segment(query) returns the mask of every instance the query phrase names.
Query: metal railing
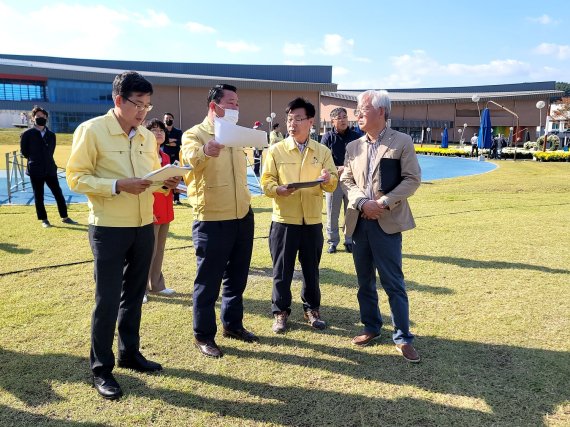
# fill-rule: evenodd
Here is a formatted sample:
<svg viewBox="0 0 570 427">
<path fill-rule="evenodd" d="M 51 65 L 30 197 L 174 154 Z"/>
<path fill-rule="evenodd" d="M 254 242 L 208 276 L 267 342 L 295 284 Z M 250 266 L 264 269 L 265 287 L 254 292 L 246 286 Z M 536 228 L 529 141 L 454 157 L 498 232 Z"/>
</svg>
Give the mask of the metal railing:
<svg viewBox="0 0 570 427">
<path fill-rule="evenodd" d="M 21 153 L 15 151 L 11 152 L 5 153 L 7 190 L 8 198 L 8 203 L 11 204 L 12 198 L 12 193 L 20 190 L 20 186 L 23 192 L 26 186 L 25 175 L 25 168 L 24 159 Z"/>
</svg>

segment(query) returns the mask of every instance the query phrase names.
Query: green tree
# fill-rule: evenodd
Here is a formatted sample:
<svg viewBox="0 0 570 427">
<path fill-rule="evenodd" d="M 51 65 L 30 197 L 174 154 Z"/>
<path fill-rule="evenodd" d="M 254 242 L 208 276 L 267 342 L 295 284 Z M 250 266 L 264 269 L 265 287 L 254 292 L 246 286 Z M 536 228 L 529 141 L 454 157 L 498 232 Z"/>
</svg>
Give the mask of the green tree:
<svg viewBox="0 0 570 427">
<path fill-rule="evenodd" d="M 556 82 L 555 85 L 555 89 L 557 90 L 564 91 L 565 93 L 564 97 L 570 97 L 570 83 L 562 82 Z"/>
</svg>

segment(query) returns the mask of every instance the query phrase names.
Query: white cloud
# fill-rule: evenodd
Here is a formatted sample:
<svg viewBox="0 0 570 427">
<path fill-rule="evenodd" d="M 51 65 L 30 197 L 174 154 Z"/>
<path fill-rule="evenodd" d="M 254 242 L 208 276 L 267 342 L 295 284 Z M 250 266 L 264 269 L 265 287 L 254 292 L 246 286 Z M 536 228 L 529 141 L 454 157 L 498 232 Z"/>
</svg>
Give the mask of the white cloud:
<svg viewBox="0 0 570 427">
<path fill-rule="evenodd" d="M 392 57 L 390 61 L 396 71 L 389 77 L 389 81 L 400 86 L 407 86 L 420 84 L 423 78 L 428 77 L 434 78 L 451 77 L 457 77 L 464 80 L 473 79 L 505 77 L 505 81 L 522 74 L 527 75 L 531 69 L 530 64 L 522 61 L 511 59 L 503 59 L 493 60 L 487 63 L 481 64 L 468 64 L 454 63 L 442 64 L 429 56 L 425 51 L 417 50 L 410 55 L 408 54 L 396 57 Z"/>
<path fill-rule="evenodd" d="M 353 57 L 352 59 L 357 62 L 367 63 L 371 63 L 373 61 L 369 58 L 365 57 Z"/>
<path fill-rule="evenodd" d="M 135 18 L 138 24 L 146 28 L 163 28 L 172 24 L 168 16 L 163 12 L 157 12 L 153 10 L 147 10 L 147 15 L 135 14 Z"/>
<path fill-rule="evenodd" d="M 219 48 L 227 50 L 232 53 L 253 52 L 257 52 L 261 50 L 257 45 L 243 41 L 233 41 L 229 42 L 217 40 L 215 45 Z"/>
<path fill-rule="evenodd" d="M 534 49 L 534 53 L 541 55 L 545 55 L 554 56 L 561 60 L 570 59 L 570 45 L 561 45 L 549 43 L 542 43 Z"/>
<path fill-rule="evenodd" d="M 283 54 L 287 56 L 304 56 L 305 54 L 305 47 L 303 44 L 297 43 L 293 43 L 285 42 L 285 43 L 282 50 Z"/>
<path fill-rule="evenodd" d="M 2 25 L 0 25 L 0 40 L 2 40 L 2 52 L 8 54 L 20 54 L 73 57 L 80 58 L 101 58 L 108 59 L 116 51 L 120 36 L 129 29 L 126 24 L 132 21 L 131 14 L 127 11 L 114 10 L 102 5 L 90 5 L 58 3 L 41 6 L 35 9 L 13 8 L 4 3 L 0 3 L 0 16 L 2 16 Z M 47 22 L 50 30 L 42 31 L 39 36 L 33 36 L 30 32 L 31 28 L 41 29 L 45 27 Z"/>
<path fill-rule="evenodd" d="M 459 85 L 489 84 L 512 81 L 526 81 L 534 79 L 543 79 L 550 76 L 555 72 L 551 69 L 541 68 L 519 60 L 511 59 L 496 59 L 480 64 L 442 63 L 431 57 L 424 50 L 416 50 L 409 54 L 393 57 L 389 60 L 391 67 L 386 67 L 390 71 L 386 74 L 373 79 L 359 79 L 352 78 L 345 82 L 340 79 L 339 85 L 342 89 L 359 88 L 407 88 L 439 85 L 446 86 Z"/>
<path fill-rule="evenodd" d="M 212 27 L 196 22 L 187 22 L 185 26 L 190 32 L 194 33 L 198 33 L 211 34 L 216 33 L 216 29 Z"/>
<path fill-rule="evenodd" d="M 318 50 L 318 52 L 324 55 L 330 56 L 334 56 L 342 54 L 350 53 L 354 46 L 354 39 L 346 39 L 341 36 L 337 34 L 327 34 L 324 36 L 323 47 Z"/>
<path fill-rule="evenodd" d="M 300 61 L 285 60 L 284 62 L 283 60 L 283 64 L 286 65 L 298 66 L 307 65 L 306 62 Z"/>
<path fill-rule="evenodd" d="M 343 76 L 344 76 L 350 73 L 350 70 L 346 68 L 339 66 L 333 66 L 332 71 L 332 76 L 336 77 Z"/>
<path fill-rule="evenodd" d="M 531 17 L 527 18 L 529 21 L 538 23 L 543 25 L 554 24 L 558 23 L 558 21 L 553 20 L 549 15 L 545 14 L 541 15 L 543 16 L 535 17 Z"/>
</svg>

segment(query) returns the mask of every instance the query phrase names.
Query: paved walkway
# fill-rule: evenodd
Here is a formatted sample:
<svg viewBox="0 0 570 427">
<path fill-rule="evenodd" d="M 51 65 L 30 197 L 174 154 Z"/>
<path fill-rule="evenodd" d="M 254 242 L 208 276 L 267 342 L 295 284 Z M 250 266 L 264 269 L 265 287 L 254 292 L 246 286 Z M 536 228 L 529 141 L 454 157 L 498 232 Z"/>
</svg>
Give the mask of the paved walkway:
<svg viewBox="0 0 570 427">
<path fill-rule="evenodd" d="M 462 176 L 481 174 L 492 170 L 498 167 L 494 164 L 489 162 L 483 162 L 464 158 L 418 155 L 422 171 L 422 181 L 432 181 L 440 179 L 451 178 Z M 19 191 L 12 193 L 11 205 L 34 205 L 33 194 L 29 179 L 26 175 L 25 180 L 26 183 L 25 190 L 21 190 L 21 185 Z M 65 197 L 68 204 L 73 203 L 86 203 L 87 199 L 85 196 L 71 192 L 68 187 L 63 174 L 60 174 L 60 183 Z M 6 171 L 0 169 L 0 205 L 4 204 L 8 204 L 8 196 L 6 175 Z M 261 191 L 259 187 L 259 183 L 252 170 L 248 167 L 248 184 L 252 195 L 260 195 Z M 56 204 L 51 192 L 46 186 L 44 199 L 46 204 Z"/>
</svg>

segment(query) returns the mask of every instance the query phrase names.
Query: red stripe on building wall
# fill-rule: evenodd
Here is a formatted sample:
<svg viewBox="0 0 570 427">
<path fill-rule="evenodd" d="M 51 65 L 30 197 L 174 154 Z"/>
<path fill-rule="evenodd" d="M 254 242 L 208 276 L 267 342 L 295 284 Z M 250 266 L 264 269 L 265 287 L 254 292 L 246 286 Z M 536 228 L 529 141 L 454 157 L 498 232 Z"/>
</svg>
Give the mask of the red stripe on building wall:
<svg viewBox="0 0 570 427">
<path fill-rule="evenodd" d="M 27 81 L 40 81 L 45 82 L 48 80 L 47 77 L 32 76 L 22 75 L 4 74 L 0 74 L 0 79 L 16 80 Z"/>
</svg>

